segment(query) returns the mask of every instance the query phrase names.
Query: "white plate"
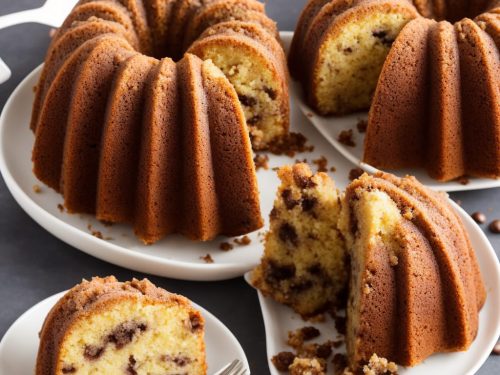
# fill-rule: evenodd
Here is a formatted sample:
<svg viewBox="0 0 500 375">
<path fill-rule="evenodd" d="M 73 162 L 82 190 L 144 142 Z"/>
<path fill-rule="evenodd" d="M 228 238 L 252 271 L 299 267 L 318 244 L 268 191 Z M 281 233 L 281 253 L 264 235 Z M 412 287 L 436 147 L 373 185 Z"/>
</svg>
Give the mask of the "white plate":
<svg viewBox="0 0 500 375">
<path fill-rule="evenodd" d="M 9 98 L 0 117 L 0 169 L 7 186 L 18 203 L 31 217 L 49 232 L 72 246 L 100 259 L 133 270 L 161 276 L 190 280 L 218 280 L 241 276 L 257 264 L 263 251 L 258 233 L 251 233 L 252 243 L 248 246 L 235 246 L 234 250 L 227 252 L 219 251 L 219 243 L 229 240 L 221 237 L 209 243 L 196 243 L 179 236 L 170 236 L 151 246 L 146 246 L 136 239 L 131 228 L 124 225 L 104 226 L 93 217 L 88 215 L 71 215 L 59 211 L 57 205 L 62 203 L 62 197 L 54 191 L 46 187 L 36 179 L 32 172 L 31 153 L 34 137 L 29 128 L 29 123 L 33 98 L 33 87 L 37 82 L 41 67 L 38 67 L 22 81 Z M 270 167 L 292 164 L 296 158 L 307 158 L 309 162 L 323 155 L 329 160 L 329 164 L 336 167 L 337 171 L 331 174 L 340 188 L 346 187 L 348 181 L 347 177 L 352 165 L 336 151 L 330 145 L 310 124 L 294 103 L 295 99 L 292 93 L 291 102 L 291 116 L 292 130 L 302 132 L 316 148 L 313 153 L 298 154 L 295 158 L 270 155 Z M 262 214 L 266 221 L 271 208 L 277 186 L 279 182 L 273 170 L 258 170 Z M 93 230 L 102 232 L 103 236 L 112 240 L 102 240 L 92 236 L 88 227 L 89 223 Z M 207 264 L 199 258 L 209 252 L 214 260 L 214 264 Z M 283 33 L 283 38 L 288 44 L 291 40 L 291 33 Z M 33 191 L 33 185 L 39 185 L 43 191 L 38 194 Z"/>
<path fill-rule="evenodd" d="M 23 314 L 13 323 L 0 342 L 0 375 L 29 375 L 34 373 L 39 341 L 38 334 L 48 312 L 66 292 L 61 292 L 38 303 Z M 234 359 L 238 359 L 249 369 L 248 362 L 242 347 L 238 341 L 228 328 L 212 314 L 197 304 L 193 303 L 194 307 L 200 311 L 205 320 L 205 337 L 208 373 L 213 373 Z"/>
<path fill-rule="evenodd" d="M 487 299 L 479 315 L 479 331 L 475 340 L 467 352 L 436 354 L 431 356 L 418 366 L 411 368 L 400 367 L 398 373 L 402 375 L 455 374 L 474 374 L 487 359 L 500 334 L 500 266 L 494 250 L 483 232 L 464 210 L 450 200 L 464 223 L 474 249 L 476 253 L 487 292 Z M 269 367 L 272 375 L 280 375 L 269 359 L 281 351 L 291 351 L 290 347 L 286 345 L 288 331 L 297 329 L 307 325 L 315 325 L 321 332 L 321 336 L 314 341 L 320 343 L 330 340 L 335 340 L 338 336 L 331 317 L 321 324 L 305 322 L 289 308 L 263 296 L 259 291 L 258 294 L 265 325 L 267 352 Z M 334 352 L 345 351 L 345 346 L 334 350 Z M 249 283 L 250 273 L 246 273 L 245 278 Z"/>
<path fill-rule="evenodd" d="M 294 92 L 294 96 L 298 98 L 297 103 L 301 110 L 324 137 L 347 159 L 369 173 L 376 173 L 378 169 L 368 164 L 362 162 L 365 133 L 359 133 L 356 126 L 360 119 L 367 119 L 367 112 L 353 114 L 345 116 L 333 116 L 325 117 L 318 114 L 305 103 L 300 85 L 296 82 L 292 82 L 289 90 Z M 440 182 L 433 179 L 428 175 L 424 169 L 413 168 L 411 169 L 389 170 L 386 171 L 402 177 L 406 175 L 413 175 L 423 184 L 435 190 L 445 191 L 449 192 L 458 191 L 475 190 L 500 187 L 500 179 L 470 178 L 467 184 L 462 184 L 458 181 Z M 353 132 L 353 138 L 356 144 L 355 147 L 346 146 L 338 141 L 337 138 L 340 132 L 351 128 Z"/>
</svg>

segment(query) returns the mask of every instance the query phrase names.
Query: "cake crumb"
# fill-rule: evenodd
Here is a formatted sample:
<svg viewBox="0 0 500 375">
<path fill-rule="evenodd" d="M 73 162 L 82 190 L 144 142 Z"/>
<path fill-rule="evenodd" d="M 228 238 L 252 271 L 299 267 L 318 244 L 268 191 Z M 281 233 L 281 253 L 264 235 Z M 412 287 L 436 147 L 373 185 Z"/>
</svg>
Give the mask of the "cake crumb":
<svg viewBox="0 0 500 375">
<path fill-rule="evenodd" d="M 278 371 L 288 371 L 288 370 L 290 366 L 294 361 L 295 357 L 296 357 L 294 353 L 286 351 L 284 351 L 279 353 L 271 358 L 271 361 L 274 365 Z"/>
<path fill-rule="evenodd" d="M 315 116 L 314 115 L 312 112 L 308 112 L 306 113 L 307 117 L 311 118 Z"/>
<path fill-rule="evenodd" d="M 300 358 L 296 357 L 290 366 L 289 371 L 291 375 L 326 375 L 326 363 L 316 358 Z"/>
<path fill-rule="evenodd" d="M 114 223 L 109 221 L 100 220 L 100 221 L 105 227 L 109 227 L 113 226 Z"/>
<path fill-rule="evenodd" d="M 353 133 L 352 129 L 347 129 L 349 130 L 342 130 L 339 134 L 337 139 L 340 143 L 350 147 L 354 147 L 357 145 L 356 144 L 353 139 Z"/>
<path fill-rule="evenodd" d="M 496 355 L 500 355 L 500 342 L 497 342 L 492 351 L 492 354 Z"/>
<path fill-rule="evenodd" d="M 35 184 L 34 186 L 33 184 L 33 189 L 34 193 L 39 194 L 42 192 L 42 188 L 39 185 Z"/>
<path fill-rule="evenodd" d="M 206 254 L 205 256 L 200 256 L 200 260 L 201 258 L 205 263 L 209 264 L 214 263 L 214 261 L 210 254 Z"/>
<path fill-rule="evenodd" d="M 244 237 L 237 238 L 232 241 L 238 245 L 243 246 L 247 246 L 251 243 L 251 239 L 246 235 L 242 236 Z"/>
<path fill-rule="evenodd" d="M 50 28 L 49 31 L 49 37 L 52 38 L 54 37 L 57 31 L 57 28 Z"/>
<path fill-rule="evenodd" d="M 331 171 L 329 172 L 336 172 L 337 168 L 336 170 L 336 167 L 332 166 L 332 168 L 331 166 L 329 170 Z"/>
<path fill-rule="evenodd" d="M 268 165 L 269 159 L 268 155 L 260 154 L 256 154 L 253 160 L 254 160 L 255 168 L 257 172 L 260 169 L 268 170 L 269 168 L 269 163 Z"/>
<path fill-rule="evenodd" d="M 57 206 L 57 208 L 58 208 L 60 212 L 64 212 L 64 207 L 63 205 L 59 203 Z"/>
<path fill-rule="evenodd" d="M 271 144 L 269 146 L 269 151 L 276 155 L 286 155 L 290 157 L 295 157 L 296 153 L 311 152 L 314 150 L 314 146 L 307 144 L 308 140 L 304 135 L 300 133 L 291 132 L 284 136 L 280 137 Z"/>
<path fill-rule="evenodd" d="M 374 353 L 371 357 L 367 365 L 363 366 L 363 373 L 366 375 L 392 374 L 396 373 L 398 369 L 397 365 L 393 362 L 389 362 L 386 358 L 378 357 L 378 355 Z"/>
<path fill-rule="evenodd" d="M 227 242 L 223 242 L 219 244 L 219 249 L 223 251 L 229 251 L 233 249 L 234 247 L 231 243 Z"/>
<path fill-rule="evenodd" d="M 367 128 L 368 123 L 367 120 L 361 119 L 360 118 L 356 126 L 359 133 L 365 133 Z"/>
<path fill-rule="evenodd" d="M 458 178 L 457 177 L 457 181 L 462 185 L 468 185 L 470 182 L 469 178 L 465 177 L 467 176 L 463 176 Z"/>
<path fill-rule="evenodd" d="M 288 337 L 287 344 L 295 349 L 300 348 L 304 343 L 304 341 L 307 341 L 317 337 L 320 335 L 320 331 L 316 328 L 312 326 L 306 326 L 301 328 L 294 331 L 288 331 Z"/>
<path fill-rule="evenodd" d="M 350 170 L 349 173 L 348 177 L 350 181 L 352 181 L 360 177 L 365 173 L 364 170 L 358 167 Z"/>
<path fill-rule="evenodd" d="M 101 232 L 97 230 L 93 231 L 90 233 L 95 237 L 99 239 L 102 239 L 103 241 L 104 238 Z"/>
<path fill-rule="evenodd" d="M 313 160 L 313 164 L 317 165 L 317 171 L 320 172 L 327 172 L 328 170 L 328 166 L 327 168 L 328 162 L 328 161 L 325 156 L 322 155 L 322 156 L 318 159 Z"/>
</svg>

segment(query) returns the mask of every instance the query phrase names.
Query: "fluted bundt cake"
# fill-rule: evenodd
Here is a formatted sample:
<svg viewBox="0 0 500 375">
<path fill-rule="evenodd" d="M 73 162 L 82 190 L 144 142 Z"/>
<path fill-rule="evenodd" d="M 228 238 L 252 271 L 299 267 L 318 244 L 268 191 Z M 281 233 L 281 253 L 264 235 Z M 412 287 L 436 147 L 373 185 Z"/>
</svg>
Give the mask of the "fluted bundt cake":
<svg viewBox="0 0 500 375">
<path fill-rule="evenodd" d="M 275 24 L 265 15 L 263 3 L 253 0 L 176 0 L 168 1 L 146 0 L 81 0 L 56 33 L 50 46 L 36 91 L 31 123 L 36 138 L 32 156 L 35 176 L 64 196 L 64 204 L 69 212 L 95 214 L 99 220 L 132 223 L 139 238 L 149 244 L 172 232 L 179 232 L 195 240 L 209 240 L 219 234 L 240 235 L 262 227 L 257 186 L 250 140 L 256 149 L 265 149 L 287 133 L 289 117 L 286 62 Z M 169 58 L 157 59 L 166 55 L 180 60 L 175 62 Z"/>
<path fill-rule="evenodd" d="M 500 57 L 498 48 L 500 39 L 500 4 L 499 0 L 455 1 L 417 1 L 391 0 L 310 0 L 303 11 L 295 33 L 288 61 L 292 76 L 301 81 L 306 98 L 310 105 L 322 115 L 339 115 L 370 108 L 363 161 L 378 168 L 391 169 L 410 167 L 424 167 L 434 179 L 445 181 L 466 175 L 493 178 L 500 177 Z"/>
<path fill-rule="evenodd" d="M 274 299 L 291 307 L 305 318 L 313 316 L 323 311 L 340 300 L 345 296 L 345 283 L 348 267 L 342 236 L 337 227 L 340 213 L 339 195 L 332 181 L 327 174 L 321 172 L 313 175 L 307 164 L 300 163 L 293 166 L 285 166 L 279 169 L 278 174 L 281 182 L 270 218 L 270 231 L 266 234 L 264 254 L 261 263 L 253 272 L 253 283 L 266 295 L 271 295 Z M 322 288 L 314 287 L 321 284 Z"/>
<path fill-rule="evenodd" d="M 319 312 L 317 301 L 309 296 L 322 295 L 323 309 L 333 306 L 344 307 L 336 292 L 348 288 L 346 342 L 349 361 L 352 370 L 369 361 L 373 353 L 405 366 L 414 366 L 434 353 L 466 350 L 475 338 L 478 328 L 478 314 L 485 301 L 486 295 L 475 254 L 463 224 L 448 202 L 444 193 L 436 193 L 424 187 L 413 177 L 398 178 L 387 173 L 378 173 L 373 176 L 365 174 L 351 183 L 334 204 L 330 197 L 337 196 L 333 183 L 326 175 L 319 173 L 304 181 L 323 181 L 313 187 L 317 203 L 314 213 L 320 213 L 312 224 L 311 211 L 298 209 L 299 203 L 287 207 L 285 203 L 298 201 L 311 194 L 311 186 L 283 195 L 283 185 L 280 189 L 271 218 L 271 232 L 267 235 L 262 262 L 253 273 L 253 282 L 264 294 L 289 305 L 300 314 L 310 311 Z M 282 228 L 307 228 L 303 232 L 295 231 L 294 244 L 290 244 L 290 235 L 280 237 L 273 233 L 278 225 Z M 327 227 L 341 240 L 321 240 L 313 230 Z M 280 170 L 281 176 L 295 171 L 308 170 L 302 164 Z M 311 251 L 303 251 L 309 242 L 308 231 L 316 238 L 317 246 Z M 345 272 L 339 260 L 349 258 L 350 272 Z M 311 257 L 316 257 L 316 267 L 311 267 Z M 292 289 L 291 284 L 300 286 Z"/>
<path fill-rule="evenodd" d="M 206 365 L 204 335 L 204 319 L 186 298 L 168 292 L 155 286 L 146 279 L 121 283 L 112 276 L 104 278 L 94 278 L 90 281 L 85 281 L 74 287 L 62 297 L 47 315 L 40 334 L 40 341 L 36 366 L 36 375 L 85 374 L 150 374 L 165 373 L 206 374 Z"/>
</svg>

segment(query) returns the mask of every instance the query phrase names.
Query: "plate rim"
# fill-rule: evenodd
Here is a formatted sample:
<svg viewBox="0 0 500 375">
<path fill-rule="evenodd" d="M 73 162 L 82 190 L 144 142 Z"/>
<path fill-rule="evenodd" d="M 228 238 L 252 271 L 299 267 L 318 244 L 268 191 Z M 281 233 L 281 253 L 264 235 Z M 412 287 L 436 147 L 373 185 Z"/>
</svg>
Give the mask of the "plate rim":
<svg viewBox="0 0 500 375">
<path fill-rule="evenodd" d="M 21 325 L 23 320 L 43 304 L 49 302 L 47 301 L 54 298 L 54 303 L 51 305 L 50 310 L 69 290 L 69 289 L 51 295 L 37 302 L 31 306 L 15 319 L 10 325 L 3 336 L 0 340 L 0 361 L 3 352 L 5 349 L 11 335 L 15 334 L 17 326 Z M 243 360 L 244 367 L 250 372 L 251 371 L 246 354 L 241 344 L 237 338 L 227 326 L 211 312 L 202 306 L 189 299 L 189 301 L 194 308 L 200 311 L 205 320 L 209 319 L 214 325 L 233 341 L 234 344 L 238 343 L 235 347 L 238 353 L 239 360 Z M 35 364 L 36 362 L 36 356 L 35 358 Z"/>
</svg>

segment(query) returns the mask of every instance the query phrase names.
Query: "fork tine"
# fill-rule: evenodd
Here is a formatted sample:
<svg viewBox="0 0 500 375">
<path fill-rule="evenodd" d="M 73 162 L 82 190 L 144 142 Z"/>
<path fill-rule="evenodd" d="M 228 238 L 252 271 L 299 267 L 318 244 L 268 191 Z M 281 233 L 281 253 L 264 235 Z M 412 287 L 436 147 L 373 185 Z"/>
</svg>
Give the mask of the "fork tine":
<svg viewBox="0 0 500 375">
<path fill-rule="evenodd" d="M 218 375 L 230 375 L 232 374 L 234 369 L 240 362 L 237 358 L 228 365 L 228 366 L 221 371 Z"/>
</svg>

